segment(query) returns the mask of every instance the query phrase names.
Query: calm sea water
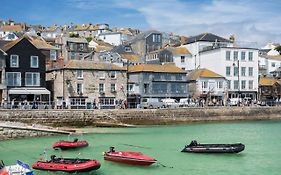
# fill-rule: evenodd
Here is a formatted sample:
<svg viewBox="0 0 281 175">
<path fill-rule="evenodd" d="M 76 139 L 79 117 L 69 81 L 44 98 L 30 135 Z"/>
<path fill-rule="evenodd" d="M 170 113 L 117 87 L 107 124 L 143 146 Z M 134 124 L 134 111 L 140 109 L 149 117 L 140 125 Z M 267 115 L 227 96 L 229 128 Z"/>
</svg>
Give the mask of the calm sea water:
<svg viewBox="0 0 281 175">
<path fill-rule="evenodd" d="M 281 175 L 281 121 L 261 121 L 257 122 L 214 123 L 193 124 L 178 126 L 162 126 L 135 128 L 104 128 L 98 129 L 108 133 L 100 134 L 87 134 L 82 137 L 90 142 L 89 147 L 73 151 L 53 151 L 51 145 L 56 141 L 69 138 L 66 136 L 61 136 L 24 139 L 0 142 L 0 159 L 4 160 L 6 164 L 12 164 L 18 159 L 30 164 L 40 159 L 40 155 L 46 148 L 48 156 L 52 154 L 65 157 L 93 158 L 99 160 L 102 165 L 99 170 L 81 174 L 114 175 L 214 175 Z M 121 150 L 138 151 L 156 158 L 160 162 L 168 167 L 154 165 L 147 167 L 142 167 L 116 163 L 103 160 L 102 152 L 107 151 L 110 146 L 115 146 L 117 150 Z M 185 144 L 189 143 L 192 139 L 196 139 L 201 143 L 231 143 L 242 142 L 247 146 L 244 151 L 238 154 L 202 154 L 180 153 Z M 52 175 L 69 174 L 61 172 L 35 171 L 37 175 Z"/>
</svg>

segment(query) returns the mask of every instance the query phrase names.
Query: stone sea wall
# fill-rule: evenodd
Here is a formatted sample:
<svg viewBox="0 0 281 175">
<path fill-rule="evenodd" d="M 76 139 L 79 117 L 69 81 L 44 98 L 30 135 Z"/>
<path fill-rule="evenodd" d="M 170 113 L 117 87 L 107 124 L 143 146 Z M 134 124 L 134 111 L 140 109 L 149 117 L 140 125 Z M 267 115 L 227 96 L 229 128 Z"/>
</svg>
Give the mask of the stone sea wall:
<svg viewBox="0 0 281 175">
<path fill-rule="evenodd" d="M 16 138 L 20 138 L 35 137 L 46 136 L 55 135 L 52 133 L 38 131 L 24 130 L 23 130 L 7 128 L 1 128 L 0 126 L 0 141 L 3 140 L 7 140 Z"/>
<path fill-rule="evenodd" d="M 29 124 L 40 124 L 55 127 L 63 127 L 61 126 L 72 127 L 97 126 L 123 126 L 134 125 L 179 124 L 194 122 L 221 121 L 253 120 L 277 120 L 281 119 L 281 107 L 221 107 L 219 108 L 191 108 L 169 109 L 133 109 L 119 110 L 115 109 L 111 110 L 0 110 L 0 121 L 19 122 Z"/>
</svg>

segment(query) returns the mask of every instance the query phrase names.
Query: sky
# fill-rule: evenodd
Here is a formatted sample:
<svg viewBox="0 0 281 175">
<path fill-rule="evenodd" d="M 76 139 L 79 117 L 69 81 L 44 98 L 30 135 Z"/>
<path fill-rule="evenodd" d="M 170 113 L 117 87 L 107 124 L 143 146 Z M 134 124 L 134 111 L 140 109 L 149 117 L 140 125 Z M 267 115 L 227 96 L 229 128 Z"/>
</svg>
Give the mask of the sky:
<svg viewBox="0 0 281 175">
<path fill-rule="evenodd" d="M 281 0 L 1 0 L 0 13 L 0 19 L 5 20 L 12 19 L 18 22 L 25 22 L 31 24 L 41 24 L 46 26 L 55 24 L 62 25 L 73 23 L 77 24 L 100 23 L 106 23 L 113 27 L 128 27 L 137 28 L 143 30 L 158 30 L 164 32 L 169 32 L 180 35 L 191 36 L 207 32 L 213 33 L 227 38 L 231 35 L 234 35 L 237 41 L 243 43 L 250 43 L 258 46 L 262 46 L 269 42 L 274 42 L 281 43 Z"/>
</svg>

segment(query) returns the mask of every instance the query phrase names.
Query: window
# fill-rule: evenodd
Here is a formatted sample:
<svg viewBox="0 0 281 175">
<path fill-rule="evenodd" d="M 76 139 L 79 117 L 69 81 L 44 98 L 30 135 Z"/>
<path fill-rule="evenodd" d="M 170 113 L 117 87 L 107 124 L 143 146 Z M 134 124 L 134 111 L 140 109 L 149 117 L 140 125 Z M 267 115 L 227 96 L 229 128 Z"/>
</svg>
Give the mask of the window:
<svg viewBox="0 0 281 175">
<path fill-rule="evenodd" d="M 179 74 L 177 74 L 175 75 L 176 79 L 177 80 L 183 80 L 183 75 Z"/>
<path fill-rule="evenodd" d="M 71 60 L 75 60 L 75 53 L 74 52 L 70 52 L 71 56 Z"/>
<path fill-rule="evenodd" d="M 26 72 L 25 77 L 25 85 L 28 86 L 40 86 L 40 73 L 38 73 Z"/>
<path fill-rule="evenodd" d="M 165 80 L 171 80 L 171 74 L 166 73 L 165 76 Z"/>
<path fill-rule="evenodd" d="M 86 107 L 86 103 L 85 100 L 86 102 L 85 98 L 70 98 L 70 104 L 72 109 L 76 109 L 74 108 L 80 109 L 84 109 Z"/>
<path fill-rule="evenodd" d="M 83 93 L 83 84 L 79 83 L 77 83 L 77 93 L 78 95 L 82 95 Z"/>
<path fill-rule="evenodd" d="M 249 67 L 248 70 L 249 76 L 253 76 L 253 67 Z"/>
<path fill-rule="evenodd" d="M 231 80 L 227 80 L 227 83 L 228 89 L 231 89 Z"/>
<path fill-rule="evenodd" d="M 246 89 L 246 80 L 242 80 L 241 83 L 241 89 Z"/>
<path fill-rule="evenodd" d="M 159 73 L 155 73 L 153 76 L 154 80 L 160 80 L 161 78 L 161 74 Z"/>
<path fill-rule="evenodd" d="M 134 88 L 134 84 L 128 84 L 128 90 L 129 92 L 133 92 Z"/>
<path fill-rule="evenodd" d="M 249 89 L 253 89 L 253 80 L 249 80 L 248 84 L 249 82 Z"/>
<path fill-rule="evenodd" d="M 181 56 L 181 63 L 185 63 L 185 56 Z"/>
<path fill-rule="evenodd" d="M 111 92 L 116 92 L 116 84 L 111 84 Z"/>
<path fill-rule="evenodd" d="M 239 68 L 238 67 L 234 67 L 234 76 L 238 76 L 239 70 Z"/>
<path fill-rule="evenodd" d="M 54 50 L 50 50 L 50 59 L 52 60 L 56 60 L 56 51 Z"/>
<path fill-rule="evenodd" d="M 19 67 L 19 56 L 17 55 L 11 55 L 10 58 L 10 67 Z"/>
<path fill-rule="evenodd" d="M 222 89 L 223 87 L 223 82 L 222 81 L 218 81 L 217 84 L 217 88 Z"/>
<path fill-rule="evenodd" d="M 241 67 L 241 76 L 246 76 L 246 67 Z"/>
<path fill-rule="evenodd" d="M 230 76 L 231 74 L 231 67 L 226 67 L 226 76 Z"/>
<path fill-rule="evenodd" d="M 83 70 L 77 70 L 77 79 L 83 79 Z"/>
<path fill-rule="evenodd" d="M 230 60 L 230 51 L 226 51 L 226 60 Z"/>
<path fill-rule="evenodd" d="M 249 58 L 248 56 L 249 61 L 253 61 L 253 52 L 249 52 L 248 54 Z"/>
<path fill-rule="evenodd" d="M 130 47 L 129 46 L 125 46 L 125 52 L 131 52 L 132 51 Z"/>
<path fill-rule="evenodd" d="M 80 43 L 82 44 L 79 44 L 79 49 L 82 50 L 84 49 L 84 44 Z"/>
<path fill-rule="evenodd" d="M 208 82 L 207 81 L 203 81 L 202 83 L 202 87 L 205 89 L 208 88 Z"/>
<path fill-rule="evenodd" d="M 271 65 L 273 67 L 275 67 L 276 63 L 275 65 L 275 62 L 272 62 Z"/>
<path fill-rule="evenodd" d="M 234 51 L 234 61 L 237 61 L 238 59 L 238 51 Z"/>
<path fill-rule="evenodd" d="M 31 56 L 31 57 L 30 61 L 31 65 L 30 64 L 31 68 L 38 68 L 39 66 L 38 60 L 38 56 Z"/>
<path fill-rule="evenodd" d="M 105 72 L 103 71 L 99 71 L 98 74 L 99 78 L 101 79 L 105 79 Z"/>
<path fill-rule="evenodd" d="M 241 53 L 241 60 L 244 61 L 245 61 L 245 52 L 243 50 Z"/>
<path fill-rule="evenodd" d="M 149 91 L 149 84 L 144 84 L 144 93 L 148 93 Z"/>
<path fill-rule="evenodd" d="M 238 80 L 234 80 L 234 89 L 238 89 L 239 87 L 239 81 Z"/>
<path fill-rule="evenodd" d="M 111 71 L 110 75 L 111 79 L 116 79 L 116 71 Z"/>
<path fill-rule="evenodd" d="M 104 84 L 100 83 L 102 84 L 99 84 L 99 92 L 104 92 Z"/>
<path fill-rule="evenodd" d="M 185 84 L 181 83 L 171 83 L 171 93 L 179 94 L 186 93 L 186 89 L 187 89 Z"/>
<path fill-rule="evenodd" d="M 72 43 L 69 44 L 70 50 L 74 50 L 74 44 Z"/>
<path fill-rule="evenodd" d="M 153 83 L 152 88 L 152 92 L 155 94 L 160 94 L 167 93 L 167 83 Z"/>
<path fill-rule="evenodd" d="M 19 72 L 7 72 L 6 75 L 7 86 L 21 86 L 21 73 Z"/>
<path fill-rule="evenodd" d="M 98 99 L 101 101 L 99 101 L 100 103 L 100 107 L 103 108 L 114 108 L 115 106 L 115 98 L 110 98 L 106 97 L 108 98 L 102 98 Z"/>
<path fill-rule="evenodd" d="M 153 34 L 152 37 L 153 42 L 161 42 L 161 35 L 159 34 Z"/>
</svg>

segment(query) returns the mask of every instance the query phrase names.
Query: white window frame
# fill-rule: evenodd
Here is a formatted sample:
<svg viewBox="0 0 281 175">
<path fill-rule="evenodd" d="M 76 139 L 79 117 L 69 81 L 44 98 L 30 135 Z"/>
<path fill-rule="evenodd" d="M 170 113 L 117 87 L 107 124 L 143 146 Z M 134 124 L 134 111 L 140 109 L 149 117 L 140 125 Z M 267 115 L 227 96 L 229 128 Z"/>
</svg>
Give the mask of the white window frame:
<svg viewBox="0 0 281 175">
<path fill-rule="evenodd" d="M 105 92 L 105 87 L 104 83 L 99 83 L 99 92 Z M 102 86 L 101 87 L 101 85 L 102 85 Z"/>
<path fill-rule="evenodd" d="M 116 84 L 115 83 L 111 83 L 111 87 L 109 88 L 111 88 L 111 92 L 116 92 Z"/>
<path fill-rule="evenodd" d="M 30 56 L 30 67 L 33 68 L 38 68 L 39 66 L 39 60 L 38 56 Z M 37 59 L 36 60 L 36 65 L 33 65 L 33 58 Z"/>
<path fill-rule="evenodd" d="M 76 70 L 77 75 L 77 79 L 83 79 L 83 70 Z"/>
<path fill-rule="evenodd" d="M 253 52 L 249 52 L 248 55 L 248 59 L 249 61 L 253 61 Z"/>
<path fill-rule="evenodd" d="M 231 60 L 231 51 L 226 51 L 226 60 L 229 61 Z"/>
<path fill-rule="evenodd" d="M 25 75 L 25 86 L 40 86 L 40 73 L 34 72 L 26 72 Z M 27 81 L 27 74 L 31 74 L 31 84 L 28 84 Z M 34 77 L 32 76 L 37 75 L 38 79 L 37 80 L 37 84 L 33 84 L 33 81 Z"/>
<path fill-rule="evenodd" d="M 57 59 L 57 55 L 56 50 L 50 50 L 50 59 L 52 60 L 56 60 Z"/>
<path fill-rule="evenodd" d="M 76 87 L 76 91 L 78 95 L 84 94 L 83 93 L 83 84 L 81 83 L 77 83 Z M 80 89 L 81 87 L 81 91 L 78 91 L 78 86 L 80 86 L 81 85 Z"/>
<path fill-rule="evenodd" d="M 10 58 L 10 67 L 16 67 L 14 68 L 19 67 L 19 56 L 17 55 L 11 55 Z M 16 58 L 16 65 L 11 64 L 13 63 L 12 59 L 13 61 L 13 57 Z"/>
<path fill-rule="evenodd" d="M 241 83 L 241 88 L 242 90 L 246 89 L 246 80 L 242 80 Z"/>
<path fill-rule="evenodd" d="M 7 86 L 21 86 L 21 72 L 6 72 L 6 78 Z M 15 74 L 20 75 L 16 77 L 16 80 L 20 83 L 18 84 L 13 83 L 12 85 L 10 85 L 8 84 L 8 74 Z M 14 81 L 14 78 L 13 79 Z"/>
</svg>

